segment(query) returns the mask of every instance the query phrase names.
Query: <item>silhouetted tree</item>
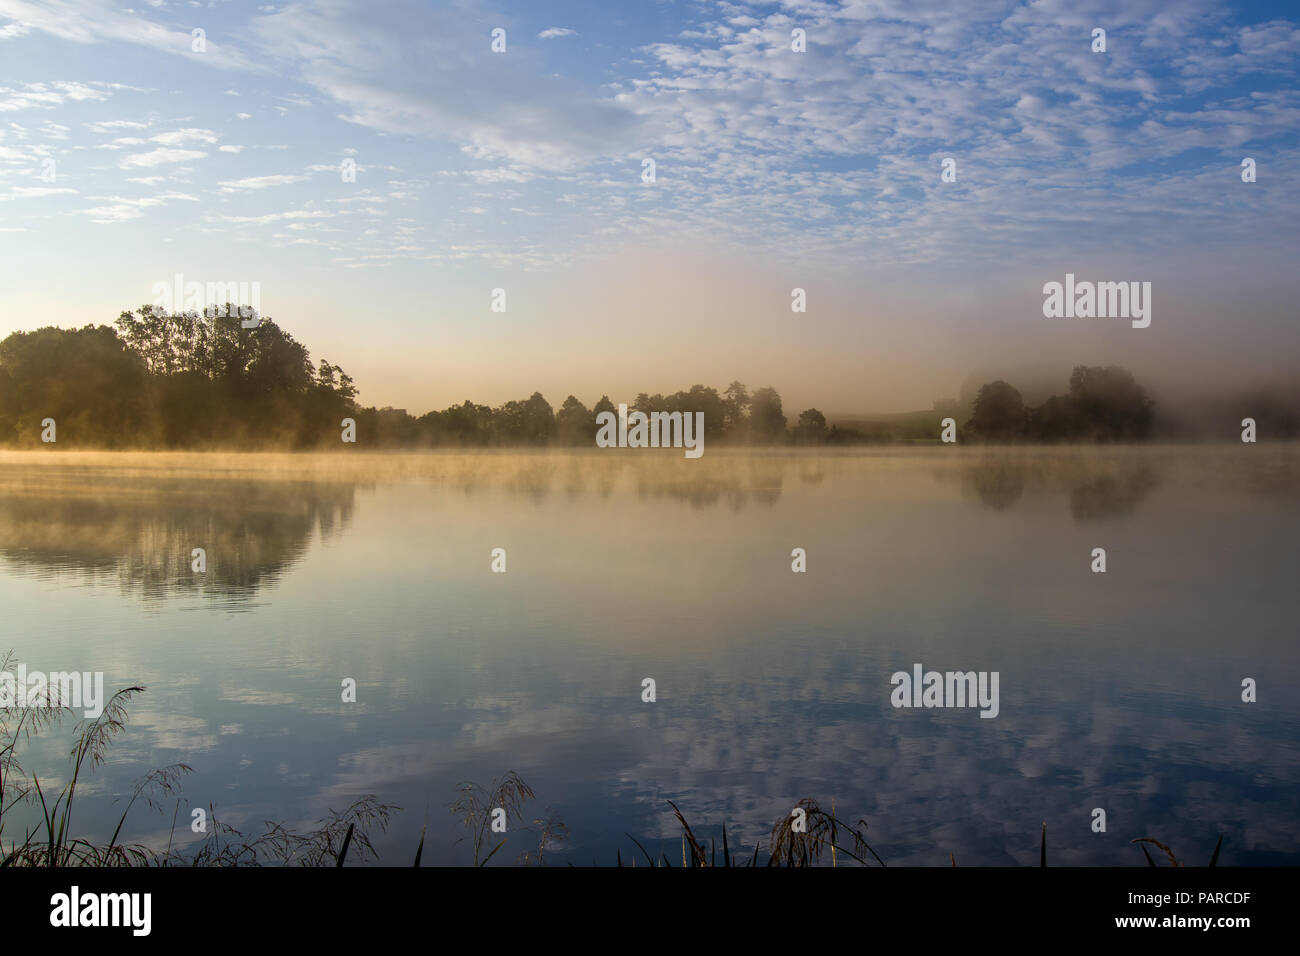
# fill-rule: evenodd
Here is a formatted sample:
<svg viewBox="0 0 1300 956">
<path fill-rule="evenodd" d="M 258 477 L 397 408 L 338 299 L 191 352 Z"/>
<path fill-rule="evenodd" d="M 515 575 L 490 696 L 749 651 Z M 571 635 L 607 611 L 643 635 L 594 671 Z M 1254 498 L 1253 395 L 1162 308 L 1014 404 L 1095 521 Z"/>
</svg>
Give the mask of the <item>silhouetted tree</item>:
<svg viewBox="0 0 1300 956">
<path fill-rule="evenodd" d="M 725 412 L 725 432 L 734 439 L 739 440 L 744 439 L 744 433 L 748 424 L 748 419 L 751 400 L 746 386 L 738 381 L 733 381 L 724 392 Z"/>
<path fill-rule="evenodd" d="M 0 439 L 39 445 L 43 418 L 54 418 L 59 445 L 100 445 L 108 447 L 148 446 L 154 443 L 154 426 L 149 406 L 147 364 L 109 327 L 88 325 L 81 329 L 42 328 L 32 332 L 14 332 L 0 343 L 0 369 L 4 369 L 3 386 L 0 390 Z"/>
<path fill-rule="evenodd" d="M 755 391 L 752 397 L 749 414 L 750 436 L 753 441 L 761 443 L 776 443 L 784 440 L 787 419 L 782 410 L 781 398 L 773 387 L 764 387 Z"/>
<path fill-rule="evenodd" d="M 799 419 L 794 431 L 794 440 L 800 444 L 824 444 L 828 436 L 827 424 L 824 414 L 813 407 L 800 413 Z"/>
<path fill-rule="evenodd" d="M 976 398 L 973 413 L 963 429 L 974 439 L 986 441 L 1014 441 L 1023 437 L 1026 428 L 1027 414 L 1020 392 L 1004 381 L 998 380 L 981 387 Z"/>
<path fill-rule="evenodd" d="M 1070 381 L 1070 397 L 1075 401 L 1087 432 L 1085 437 L 1105 441 L 1126 441 L 1146 438 L 1151 429 L 1154 402 L 1136 382 L 1131 372 L 1118 366 L 1098 367 L 1077 366 L 1072 373 Z"/>
<path fill-rule="evenodd" d="M 593 420 L 592 414 L 574 395 L 568 395 L 555 417 L 557 440 L 566 445 L 582 445 L 594 443 Z"/>
</svg>

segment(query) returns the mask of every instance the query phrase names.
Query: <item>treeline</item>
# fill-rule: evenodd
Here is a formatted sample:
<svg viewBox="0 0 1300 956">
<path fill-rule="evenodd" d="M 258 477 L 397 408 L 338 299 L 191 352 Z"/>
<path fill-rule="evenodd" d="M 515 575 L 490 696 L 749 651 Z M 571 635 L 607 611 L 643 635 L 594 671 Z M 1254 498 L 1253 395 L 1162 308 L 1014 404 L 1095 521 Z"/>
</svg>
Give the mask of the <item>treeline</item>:
<svg viewBox="0 0 1300 956">
<path fill-rule="evenodd" d="M 40 443 L 44 419 L 54 419 L 58 444 L 106 447 L 209 447 L 222 446 L 301 447 L 318 443 L 324 434 L 337 434 L 339 420 L 355 409 L 356 389 L 346 373 L 324 361 L 313 366 L 307 349 L 269 319 L 259 318 L 256 328 L 244 328 L 234 305 L 214 314 L 168 313 L 146 305 L 137 312 L 123 312 L 113 327 L 101 325 L 68 330 L 52 327 L 13 333 L 0 342 L 0 441 L 25 446 Z"/>
<path fill-rule="evenodd" d="M 529 398 L 493 407 L 466 402 L 414 418 L 394 409 L 363 410 L 380 444 L 490 446 L 549 445 L 594 446 L 598 417 L 603 411 L 618 414 L 618 404 L 605 394 L 590 408 L 575 396 L 570 394 L 556 411 L 538 391 Z M 838 430 L 828 426 L 824 415 L 814 408 L 803 411 L 791 428 L 784 412 L 781 397 L 775 389 L 767 386 L 750 393 L 745 384 L 735 381 L 723 391 L 700 385 L 668 395 L 642 393 L 626 403 L 630 412 L 703 412 L 705 442 L 767 444 L 802 443 L 825 443 L 838 440 Z M 357 418 L 359 429 L 364 418 Z"/>
<path fill-rule="evenodd" d="M 245 323 L 235 306 L 206 313 L 171 313 L 149 306 L 121 314 L 114 324 L 67 330 L 53 327 L 11 334 L 0 343 L 0 444 L 28 447 L 40 443 L 45 419 L 55 419 L 59 445 L 118 448 L 311 448 L 337 445 L 343 418 L 355 419 L 357 445 L 372 447 L 440 447 L 593 446 L 600 412 L 617 412 L 618 403 L 605 394 L 590 407 L 571 394 L 556 409 L 539 393 L 494 407 L 465 402 L 415 417 L 401 409 L 361 407 L 353 380 L 343 369 L 324 360 L 314 364 L 306 347 L 268 318 L 253 316 Z M 1156 438 L 1200 437 L 1186 419 L 1156 419 L 1155 402 L 1124 368 L 1078 366 L 1069 378 L 1068 391 L 1029 408 L 1016 388 L 1001 379 L 984 385 L 969 405 L 954 399 L 939 400 L 930 412 L 829 423 L 823 412 L 809 407 L 791 422 L 774 387 L 752 391 L 736 380 L 722 391 L 701 384 L 669 395 L 641 393 L 626 404 L 640 412 L 703 412 L 706 443 L 832 445 L 938 440 L 941 417 L 954 418 L 962 441 L 1011 442 L 1141 441 Z M 1203 437 L 1229 438 L 1239 418 L 1253 415 L 1272 438 L 1300 435 L 1296 396 L 1254 393 L 1220 401 L 1195 415 L 1207 424 Z"/>
<path fill-rule="evenodd" d="M 1079 366 L 1073 369 L 1066 394 L 1051 396 L 1037 406 L 1026 405 L 1018 389 L 1001 379 L 982 386 L 969 406 L 955 400 L 936 401 L 935 411 L 964 422 L 958 431 L 963 441 L 1056 443 L 1061 442 L 1135 442 L 1139 441 L 1236 440 L 1246 419 L 1253 421 L 1261 440 L 1300 438 L 1300 382 L 1259 383 L 1235 391 L 1201 392 L 1162 409 L 1128 370 L 1117 366 Z"/>
<path fill-rule="evenodd" d="M 1098 367 L 1076 366 L 1070 376 L 1068 394 L 1052 396 L 1038 407 L 1027 407 L 1019 391 L 1005 381 L 999 380 L 982 386 L 977 394 L 972 413 L 960 432 L 963 438 L 992 442 L 1127 442 L 1149 440 L 1153 431 L 1155 402 L 1129 371 L 1118 366 Z"/>
<path fill-rule="evenodd" d="M 570 394 L 556 411 L 540 393 L 494 407 L 469 402 L 415 417 L 400 409 L 360 407 L 353 379 L 340 367 L 323 360 L 313 365 L 309 350 L 269 318 L 241 314 L 236 306 L 203 312 L 170 313 L 147 305 L 121 314 L 112 327 L 88 325 L 80 329 L 45 328 L 11 334 L 0 343 L 0 443 L 21 446 L 40 444 L 45 419 L 54 419 L 58 444 L 115 448 L 306 448 L 338 444 L 342 418 L 355 419 L 357 445 L 386 447 L 594 445 L 597 413 L 618 408 L 607 395 L 590 408 Z M 722 393 L 701 385 L 668 396 L 640 394 L 628 405 L 642 411 L 704 411 L 706 440 L 761 443 L 822 443 L 842 440 L 840 434 L 816 408 L 804 411 L 790 428 L 777 390 L 763 387 L 752 393 L 735 381 Z"/>
</svg>

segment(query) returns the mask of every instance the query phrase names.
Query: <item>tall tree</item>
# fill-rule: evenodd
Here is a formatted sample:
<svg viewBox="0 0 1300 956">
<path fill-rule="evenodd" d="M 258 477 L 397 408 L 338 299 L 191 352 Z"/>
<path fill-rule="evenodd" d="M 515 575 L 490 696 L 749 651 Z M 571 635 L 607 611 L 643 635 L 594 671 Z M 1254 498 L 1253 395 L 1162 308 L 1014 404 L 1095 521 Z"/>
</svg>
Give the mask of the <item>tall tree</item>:
<svg viewBox="0 0 1300 956">
<path fill-rule="evenodd" d="M 770 386 L 755 390 L 750 405 L 749 420 L 751 439 L 759 443 L 779 443 L 785 439 L 786 417 L 783 412 L 780 394 Z"/>
<path fill-rule="evenodd" d="M 1004 381 L 998 380 L 981 387 L 976 398 L 972 415 L 965 425 L 965 430 L 974 438 L 985 441 L 998 442 L 1016 441 L 1024 436 L 1027 422 L 1026 409 L 1020 392 Z"/>
</svg>

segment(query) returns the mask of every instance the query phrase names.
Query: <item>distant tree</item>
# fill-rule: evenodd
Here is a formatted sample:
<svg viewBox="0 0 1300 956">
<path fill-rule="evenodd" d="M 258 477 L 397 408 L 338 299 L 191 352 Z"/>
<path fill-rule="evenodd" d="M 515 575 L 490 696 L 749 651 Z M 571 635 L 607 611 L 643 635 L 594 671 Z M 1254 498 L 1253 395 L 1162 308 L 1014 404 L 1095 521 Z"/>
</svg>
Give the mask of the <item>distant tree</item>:
<svg viewBox="0 0 1300 956">
<path fill-rule="evenodd" d="M 725 402 L 715 388 L 698 384 L 691 387 L 689 391 L 675 393 L 666 402 L 666 411 L 680 411 L 684 413 L 703 413 L 704 434 L 707 440 L 716 440 L 722 437 L 726 432 L 727 410 Z"/>
<path fill-rule="evenodd" d="M 490 407 L 474 404 L 466 399 L 461 405 L 454 405 L 441 412 L 431 412 L 419 419 L 433 445 L 482 446 L 492 443 L 495 413 Z"/>
<path fill-rule="evenodd" d="M 1103 441 L 1128 441 L 1146 438 L 1151 430 L 1154 403 L 1128 370 L 1118 366 L 1098 367 L 1077 366 L 1073 371 L 1070 380 L 1070 396 L 1076 404 L 1087 437 Z"/>
<path fill-rule="evenodd" d="M 843 428 L 832 424 L 826 436 L 826 445 L 852 445 L 866 443 L 869 439 L 861 430 L 853 428 Z"/>
<path fill-rule="evenodd" d="M 825 444 L 829 435 L 825 415 L 813 407 L 800 413 L 797 425 L 794 430 L 794 440 L 800 444 Z"/>
<path fill-rule="evenodd" d="M 638 394 L 628 409 L 642 412 L 648 415 L 653 412 L 669 410 L 670 401 L 661 394 L 651 396 L 647 393 L 643 392 Z"/>
<path fill-rule="evenodd" d="M 781 399 L 778 392 L 772 387 L 764 387 L 755 391 L 750 402 L 749 423 L 751 440 L 760 443 L 779 443 L 785 441 L 786 417 L 783 413 Z"/>
<path fill-rule="evenodd" d="M 724 392 L 725 422 L 725 432 L 734 440 L 743 440 L 747 426 L 751 399 L 745 385 L 738 381 L 733 381 Z"/>
<path fill-rule="evenodd" d="M 1077 404 L 1074 399 L 1068 396 L 1052 396 L 1043 405 L 1029 411 L 1027 433 L 1033 440 L 1044 442 L 1074 441 L 1080 438 L 1084 432 L 1083 424 Z"/>
<path fill-rule="evenodd" d="M 1047 442 L 1076 441 L 1134 441 L 1150 437 L 1154 419 L 1154 402 L 1137 382 L 1131 372 L 1118 366 L 1100 367 L 1078 366 L 1072 371 L 1068 395 L 1052 397 L 1029 415 L 1028 434 L 1035 440 Z"/>
<path fill-rule="evenodd" d="M 554 437 L 555 423 L 552 408 L 539 392 L 534 392 L 529 399 L 522 401 L 509 401 L 496 409 L 492 417 L 493 444 L 509 445 L 545 445 Z"/>
<path fill-rule="evenodd" d="M 539 392 L 535 391 L 524 404 L 525 436 L 530 443 L 545 444 L 552 440 L 555 434 L 555 419 L 552 407 Z"/>
<path fill-rule="evenodd" d="M 1018 440 L 1024 436 L 1027 422 L 1027 414 L 1020 392 L 1004 381 L 998 380 L 981 387 L 977 395 L 972 416 L 967 422 L 964 429 L 971 437 L 985 441 L 1001 442 Z"/>
<path fill-rule="evenodd" d="M 592 413 L 574 395 L 568 395 L 555 417 L 556 437 L 561 444 L 574 446 L 591 444 L 594 438 Z"/>
</svg>

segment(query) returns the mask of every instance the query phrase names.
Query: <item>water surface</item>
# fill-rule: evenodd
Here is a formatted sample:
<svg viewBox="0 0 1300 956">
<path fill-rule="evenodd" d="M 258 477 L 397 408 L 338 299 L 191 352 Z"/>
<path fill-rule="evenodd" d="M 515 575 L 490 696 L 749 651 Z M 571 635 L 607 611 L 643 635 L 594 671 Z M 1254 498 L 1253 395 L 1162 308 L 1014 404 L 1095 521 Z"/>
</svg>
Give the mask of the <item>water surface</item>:
<svg viewBox="0 0 1300 956">
<path fill-rule="evenodd" d="M 626 833 L 679 861 L 681 836 L 666 801 L 679 805 L 697 832 L 750 848 L 803 796 L 867 821 L 875 849 L 890 864 L 1036 864 L 1040 824 L 1047 822 L 1053 864 L 1141 864 L 1130 838 L 1153 836 L 1200 864 L 1223 832 L 1225 864 L 1299 864 L 1300 704 L 1296 649 L 1300 452 L 1294 445 L 1187 448 L 885 449 L 841 453 L 710 451 L 696 462 L 667 451 L 370 455 L 0 454 L 0 598 L 8 646 L 33 670 L 103 670 L 108 686 L 148 685 L 77 813 L 83 835 L 107 838 L 134 781 L 151 768 L 179 761 L 193 765 L 184 796 L 246 832 L 270 819 L 303 826 L 367 793 L 404 808 L 375 843 L 385 863 L 407 864 L 427 822 L 426 862 L 465 862 L 469 851 L 448 808 L 456 783 L 518 771 L 539 794 L 530 817 L 552 807 L 571 834 L 548 860 L 607 864 L 636 852 Z M 1000 715 L 990 721 L 971 709 L 892 709 L 890 675 L 918 663 L 937 670 L 999 671 Z M 68 733 L 30 745 L 24 764 L 52 782 L 67 771 Z M 132 811 L 129 839 L 165 845 L 171 809 Z M 534 847 L 517 831 L 493 863 Z M 1258 703 L 1241 702 L 1242 678 L 1259 681 Z M 507 550 L 507 574 L 490 572 L 492 548 Z M 358 681 L 358 703 L 340 701 L 342 678 Z M 207 573 L 190 571 L 193 547 L 207 549 Z M 1107 549 L 1107 573 L 1089 571 L 1095 547 Z M 808 573 L 791 573 L 794 547 L 806 549 Z M 1094 807 L 1107 810 L 1107 833 L 1091 831 Z M 656 680 L 658 701 L 641 701 L 643 678 Z"/>
</svg>

